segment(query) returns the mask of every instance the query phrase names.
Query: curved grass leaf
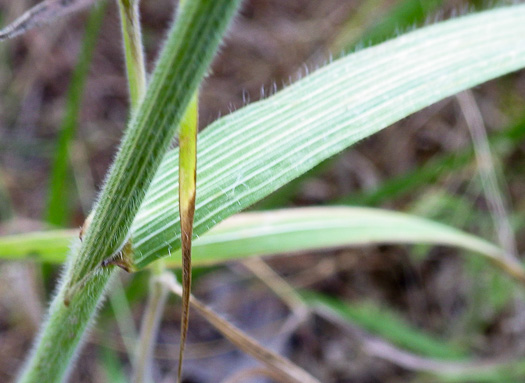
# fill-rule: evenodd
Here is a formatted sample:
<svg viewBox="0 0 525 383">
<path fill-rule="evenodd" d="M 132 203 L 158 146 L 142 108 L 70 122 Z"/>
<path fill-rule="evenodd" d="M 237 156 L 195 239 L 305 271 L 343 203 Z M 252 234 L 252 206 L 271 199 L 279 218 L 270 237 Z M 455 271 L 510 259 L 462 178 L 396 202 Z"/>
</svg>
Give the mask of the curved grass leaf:
<svg viewBox="0 0 525 383">
<path fill-rule="evenodd" d="M 375 244 L 416 244 L 420 243 L 455 246 L 482 254 L 491 259 L 498 259 L 503 256 L 503 251 L 489 242 L 451 227 L 411 215 L 378 209 L 350 207 L 326 207 L 324 208 L 308 208 L 288 209 L 266 212 L 254 212 L 238 214 L 226 220 L 195 241 L 194 258 L 196 264 L 200 265 L 217 263 L 250 256 L 278 254 L 311 250 Z M 179 258 L 176 253 L 167 260 L 169 265 L 176 265 Z"/>
<path fill-rule="evenodd" d="M 361 51 L 332 63 L 270 98 L 250 105 L 215 122 L 199 136 L 197 197 L 194 228 L 195 235 L 201 235 L 222 220 L 261 199 L 330 156 L 418 110 L 455 93 L 525 66 L 525 5 L 518 5 L 467 16 L 421 29 L 377 46 Z M 174 150 L 166 156 L 150 188 L 132 227 L 134 260 L 138 268 L 145 266 L 154 260 L 180 248 L 179 218 L 172 208 L 179 205 L 176 198 L 178 150 Z"/>
<path fill-rule="evenodd" d="M 198 266 L 202 266 L 220 263 L 252 256 L 259 256 L 325 249 L 376 244 L 429 244 L 454 246 L 481 254 L 520 280 L 525 281 L 522 266 L 505 261 L 503 250 L 489 242 L 446 225 L 410 215 L 380 209 L 343 207 L 284 209 L 279 211 L 242 213 L 228 218 L 193 243 L 193 263 Z M 67 245 L 76 233 L 71 231 L 52 231 L 48 232 L 24 234 L 0 238 L 0 259 L 20 259 L 34 257 L 46 262 L 62 262 L 67 251 Z M 181 267 L 181 255 L 179 250 L 165 260 L 168 267 Z"/>
<path fill-rule="evenodd" d="M 64 262 L 73 239 L 78 235 L 78 230 L 55 230 L 51 231 L 35 232 L 0 237 L 0 258 L 6 260 L 16 260 L 33 259 L 40 262 L 54 263 L 58 264 Z"/>
</svg>

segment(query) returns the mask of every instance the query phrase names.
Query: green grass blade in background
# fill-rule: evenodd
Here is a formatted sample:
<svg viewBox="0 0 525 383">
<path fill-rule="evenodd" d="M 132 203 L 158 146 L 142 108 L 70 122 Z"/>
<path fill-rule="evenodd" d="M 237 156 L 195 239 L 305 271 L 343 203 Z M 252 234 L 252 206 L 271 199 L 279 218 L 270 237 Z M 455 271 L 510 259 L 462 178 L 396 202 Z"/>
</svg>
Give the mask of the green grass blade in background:
<svg viewBox="0 0 525 383">
<path fill-rule="evenodd" d="M 197 201 L 194 230 L 196 235 L 201 235 L 222 220 L 263 198 L 327 158 L 360 140 L 375 133 L 410 114 L 457 92 L 525 66 L 525 4 L 483 12 L 430 26 L 336 61 L 266 100 L 252 104 L 215 122 L 199 136 Z M 157 258 L 180 248 L 179 218 L 173 211 L 173 206 L 179 206 L 176 197 L 178 152 L 174 150 L 167 155 L 155 178 L 133 225 L 132 234 L 137 268 L 143 267 Z"/>
<path fill-rule="evenodd" d="M 323 317 L 345 328 L 345 322 L 350 326 L 350 334 L 360 342 L 364 352 L 371 356 L 383 359 L 406 369 L 421 373 L 417 377 L 417 382 L 496 382 L 522 382 L 525 376 L 525 363 L 521 360 L 511 360 L 503 358 L 492 359 L 467 357 L 463 350 L 424 332 L 406 323 L 394 313 L 370 303 L 345 303 L 333 298 L 317 293 L 307 291 L 302 294 L 307 304 Z M 367 330 L 367 334 L 363 334 L 361 329 Z M 370 333 L 380 337 L 370 337 Z"/>
<path fill-rule="evenodd" d="M 368 205 L 372 206 L 380 204 L 388 199 L 399 197 L 406 193 L 414 190 L 418 187 L 433 182 L 442 175 L 461 168 L 471 163 L 474 158 L 474 151 L 471 145 L 458 153 L 444 154 L 437 158 L 429 161 L 413 171 L 388 180 L 382 184 L 376 189 L 344 197 L 334 202 L 338 204 Z M 495 151 L 504 155 L 507 153 L 525 138 L 525 114 L 511 126 L 503 131 L 492 134 L 489 138 L 489 143 L 493 146 Z"/>
<path fill-rule="evenodd" d="M 124 45 L 124 51 L 126 62 L 126 68 L 130 98 L 131 107 L 132 113 L 136 110 L 143 97 L 146 92 L 146 79 L 144 53 L 143 48 L 139 14 L 139 0 L 118 0 L 120 14 L 122 33 Z"/>
<path fill-rule="evenodd" d="M 426 244 L 454 246 L 478 253 L 489 259 L 507 271 L 512 270 L 517 277 L 524 280 L 523 271 L 519 265 L 505 263 L 502 250 L 492 243 L 449 226 L 414 216 L 380 209 L 340 207 L 287 209 L 269 212 L 255 212 L 238 214 L 222 222 L 193 243 L 193 263 L 200 266 L 220 263 L 247 257 L 289 253 L 294 252 L 376 244 Z M 33 233 L 0 238 L 0 259 L 17 259 L 35 257 L 50 262 L 59 262 L 64 259 L 68 242 L 75 233 L 70 231 L 52 231 L 40 233 Z M 167 266 L 174 267 L 181 267 L 180 249 L 167 259 Z"/>
<path fill-rule="evenodd" d="M 95 6 L 91 12 L 86 27 L 85 34 L 77 64 L 74 70 L 68 92 L 65 115 L 59 131 L 58 141 L 52 168 L 46 213 L 46 221 L 52 225 L 61 226 L 68 226 L 70 215 L 70 196 L 68 182 L 69 147 L 75 135 L 86 80 L 101 26 L 105 13 L 107 2 L 103 1 Z"/>
<path fill-rule="evenodd" d="M 121 362 L 119 359 L 119 355 L 114 350 L 107 348 L 101 348 L 100 354 L 98 358 L 102 363 L 102 368 L 103 374 L 106 382 L 117 383 L 127 383 L 129 382 L 126 376 Z"/>
<path fill-rule="evenodd" d="M 437 377 L 440 382 L 455 383 L 464 382 L 469 383 L 473 382 L 480 383 L 519 383 L 525 381 L 525 361 L 514 361 L 506 363 L 504 362 L 485 366 L 480 365 L 480 366 L 462 371 L 452 372 L 445 372 L 429 379 L 434 382 Z"/>
<path fill-rule="evenodd" d="M 336 298 L 311 291 L 305 291 L 300 294 L 307 305 L 312 306 L 320 305 L 326 307 L 349 322 L 357 325 L 366 331 L 388 341 L 397 346 L 416 353 L 419 355 L 433 358 L 450 359 L 461 359 L 466 357 L 465 351 L 460 348 L 410 325 L 392 310 L 380 307 L 371 302 L 344 302 Z"/>
<path fill-rule="evenodd" d="M 0 168 L 0 223 L 6 221 L 7 221 L 13 217 L 12 201 L 8 190 L 4 180 L 5 176 L 2 168 Z"/>
<path fill-rule="evenodd" d="M 363 34 L 362 40 L 369 44 L 375 44 L 391 36 L 396 32 L 415 25 L 415 24 L 424 22 L 426 18 L 443 5 L 444 0 L 428 0 L 424 1 L 418 0 L 401 0 L 395 5 L 386 18 L 382 19 L 381 22 L 370 28 Z M 345 48 L 350 50 L 356 42 L 348 42 Z"/>
<path fill-rule="evenodd" d="M 35 232 L 30 233 L 0 237 L 0 259 L 23 260 L 34 260 L 40 262 L 54 263 L 59 264 L 65 262 L 69 247 L 75 237 L 78 236 L 78 230 L 55 230 L 51 231 Z"/>
</svg>

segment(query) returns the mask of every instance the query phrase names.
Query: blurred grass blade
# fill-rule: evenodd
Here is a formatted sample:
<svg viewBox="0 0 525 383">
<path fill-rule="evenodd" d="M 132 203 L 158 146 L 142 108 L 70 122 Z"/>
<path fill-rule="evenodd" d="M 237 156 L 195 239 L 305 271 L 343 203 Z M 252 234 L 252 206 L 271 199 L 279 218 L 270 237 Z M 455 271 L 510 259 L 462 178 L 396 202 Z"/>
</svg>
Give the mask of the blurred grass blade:
<svg viewBox="0 0 525 383">
<path fill-rule="evenodd" d="M 179 207 L 181 234 L 181 239 L 183 287 L 182 301 L 183 307 L 181 322 L 181 335 L 179 356 L 178 381 L 181 382 L 182 366 L 185 346 L 189 322 L 189 304 L 191 289 L 191 267 L 193 227 L 196 194 L 197 144 L 198 120 L 198 96 L 196 93 L 192 100 L 180 127 L 179 138 L 179 149 L 180 153 L 179 160 Z"/>
<path fill-rule="evenodd" d="M 148 297 L 140 331 L 140 338 L 136 348 L 135 356 L 132 363 L 133 369 L 131 383 L 142 383 L 153 382 L 153 365 L 155 346 L 164 311 L 164 309 L 168 296 L 168 290 L 166 286 L 160 282 L 160 275 L 154 273 L 150 276 Z M 161 273 L 165 272 L 162 269 Z"/>
<path fill-rule="evenodd" d="M 525 283 L 525 276 L 521 265 L 505 260 L 502 249 L 489 242 L 446 225 L 411 215 L 378 209 L 343 207 L 287 209 L 269 212 L 255 212 L 238 214 L 224 221 L 194 242 L 192 258 L 195 265 L 201 266 L 219 263 L 252 256 L 260 256 L 312 250 L 376 244 L 427 244 L 456 246 L 482 255 L 519 280 Z M 0 259 L 17 259 L 40 255 L 41 260 L 52 262 L 61 262 L 67 249 L 67 243 L 74 234 L 70 231 L 52 231 L 45 233 L 31 233 L 0 238 Z M 181 267 L 180 250 L 166 260 L 169 267 Z"/>
<path fill-rule="evenodd" d="M 120 15 L 125 57 L 128 82 L 131 106 L 132 113 L 136 110 L 140 103 L 146 92 L 146 74 L 143 48 L 139 14 L 139 4 L 140 0 L 118 0 Z"/>
<path fill-rule="evenodd" d="M 118 355 L 114 350 L 107 348 L 101 348 L 98 358 L 101 363 L 101 369 L 106 382 L 117 383 L 128 383 L 128 380 L 124 372 L 124 369 Z"/>
<path fill-rule="evenodd" d="M 394 178 L 387 180 L 376 189 L 359 193 L 344 197 L 335 201 L 336 204 L 368 205 L 372 206 L 380 204 L 388 199 L 399 197 L 419 187 L 435 181 L 443 174 L 448 174 L 453 171 L 466 166 L 472 162 L 475 154 L 472 145 L 458 152 L 447 153 L 429 161 L 418 168 Z M 522 115 L 510 126 L 504 130 L 492 134 L 489 138 L 489 143 L 500 156 L 505 156 L 520 142 L 525 138 L 525 115 Z"/>
<path fill-rule="evenodd" d="M 50 224 L 58 226 L 65 226 L 68 224 L 70 215 L 68 188 L 67 184 L 68 174 L 69 149 L 71 142 L 75 136 L 84 88 L 90 65 L 98 37 L 99 31 L 105 14 L 107 2 L 102 2 L 91 11 L 87 24 L 84 39 L 78 61 L 73 73 L 71 82 L 68 91 L 65 116 L 59 131 L 59 136 L 51 173 L 50 187 L 47 205 L 46 220 Z"/>
<path fill-rule="evenodd" d="M 305 291 L 300 294 L 307 305 L 313 307 L 320 305 L 328 308 L 347 321 L 357 325 L 361 328 L 370 333 L 379 336 L 397 346 L 422 356 L 444 359 L 464 359 L 466 356 L 465 350 L 418 329 L 410 325 L 394 312 L 370 302 L 344 302 L 339 299 L 310 291 Z"/>
<path fill-rule="evenodd" d="M 337 325 L 350 337 L 358 341 L 363 352 L 373 357 L 381 359 L 408 370 L 423 373 L 420 381 L 465 382 L 492 382 L 496 383 L 505 382 L 522 382 L 525 375 L 525 362 L 518 360 L 510 360 L 506 358 L 493 358 L 467 359 L 463 358 L 459 360 L 432 358 L 419 355 L 398 347 L 382 338 L 370 335 L 354 324 L 354 320 L 348 316 L 346 309 L 342 310 L 339 305 L 327 304 L 324 298 L 322 300 L 311 304 L 316 314 Z M 390 338 L 387 334 L 386 338 Z"/>
<path fill-rule="evenodd" d="M 16 37 L 25 33 L 30 30 L 43 25 L 48 24 L 73 12 L 80 10 L 93 4 L 96 0 L 70 0 L 66 1 L 62 0 L 44 0 L 26 12 L 12 23 L 0 30 L 0 41 Z"/>
<path fill-rule="evenodd" d="M 399 0 L 386 17 L 377 24 L 365 31 L 361 39 L 368 44 L 375 44 L 392 36 L 397 32 L 405 30 L 425 21 L 432 13 L 440 8 L 443 4 L 443 0 L 428 0 L 424 1 L 418 0 Z M 349 41 L 346 45 L 346 49 L 352 49 L 356 42 Z"/>
<path fill-rule="evenodd" d="M 254 339 L 246 334 L 226 320 L 222 318 L 209 308 L 193 296 L 190 296 L 190 302 L 192 307 L 196 310 L 217 330 L 227 339 L 241 350 L 255 358 L 269 369 L 280 377 L 282 382 L 289 383 L 321 383 L 307 372 L 287 359 L 262 346 Z M 182 288 L 171 273 L 166 273 L 161 277 L 161 281 L 174 293 L 182 297 L 183 293 Z"/>
<path fill-rule="evenodd" d="M 268 99 L 250 105 L 215 122 L 199 136 L 197 197 L 194 228 L 195 235 L 201 235 L 223 219 L 253 204 L 329 157 L 416 111 L 457 92 L 525 66 L 525 5 L 516 5 L 471 15 L 424 28 L 334 62 Z M 174 150 L 166 156 L 148 192 L 145 200 L 133 224 L 134 259 L 139 269 L 156 259 L 180 248 L 179 218 L 172 209 L 179 204 L 176 198 L 178 150 Z"/>
<path fill-rule="evenodd" d="M 470 366 L 470 368 L 457 369 L 454 371 L 449 371 L 449 369 L 443 369 L 441 373 L 436 376 L 442 382 L 453 383 L 451 382 L 457 383 L 461 382 L 470 383 L 474 382 L 479 383 L 517 383 L 525 381 L 525 361 L 521 360 L 514 360 L 516 361 L 504 362 L 481 362 L 476 365 Z"/>
<path fill-rule="evenodd" d="M 469 91 L 465 91 L 456 96 L 458 102 L 464 118 L 469 130 L 471 140 L 474 148 L 477 167 L 477 171 L 481 180 L 484 195 L 493 221 L 494 229 L 497 234 L 500 246 L 506 251 L 506 255 L 518 260 L 518 254 L 516 240 L 509 217 L 509 212 L 508 191 L 506 183 L 500 181 L 498 177 L 498 170 L 495 164 L 495 158 L 489 145 L 485 123 L 473 94 Z"/>
<path fill-rule="evenodd" d="M 7 221 L 13 217 L 13 211 L 11 198 L 8 191 L 7 186 L 5 182 L 5 174 L 0 166 L 0 223 L 6 221 Z"/>
</svg>

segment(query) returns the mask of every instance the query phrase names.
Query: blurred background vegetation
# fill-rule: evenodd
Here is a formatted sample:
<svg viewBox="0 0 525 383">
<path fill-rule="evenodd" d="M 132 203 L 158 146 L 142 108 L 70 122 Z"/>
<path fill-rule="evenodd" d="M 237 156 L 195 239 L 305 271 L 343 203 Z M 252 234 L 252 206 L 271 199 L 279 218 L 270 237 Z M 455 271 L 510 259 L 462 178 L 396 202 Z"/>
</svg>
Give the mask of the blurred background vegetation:
<svg viewBox="0 0 525 383">
<path fill-rule="evenodd" d="M 394 362 L 364 347 L 375 339 L 427 358 L 459 360 L 469 357 L 525 359 L 525 307 L 522 290 L 483 261 L 449 248 L 418 246 L 380 246 L 298 254 L 268 259 L 268 264 L 296 288 L 309 290 L 308 299 L 337 309 L 344 323 L 317 314 L 297 321 L 288 307 L 243 263 L 216 268 L 195 270 L 194 293 L 267 346 L 282 353 L 324 382 L 428 382 L 445 380 L 425 371 L 423 359 L 412 367 Z M 0 45 L 0 235 L 38 230 L 51 227 L 79 227 L 86 217 L 111 161 L 129 113 L 129 107 L 117 7 L 110 1 L 103 12 L 85 11 Z M 475 88 L 466 96 L 449 98 L 404 120 L 333 158 L 256 205 L 254 209 L 339 204 L 382 207 L 418 214 L 482 236 L 519 254 L 524 250 L 525 181 L 522 175 L 525 164 L 525 73 L 521 71 Z M 472 0 L 247 0 L 200 93 L 200 123 L 203 128 L 218 117 L 276 91 L 344 52 L 374 44 L 412 28 L 496 4 Z M 129 353 L 144 307 L 148 283 L 147 274 L 126 275 L 115 285 L 72 375 L 71 382 L 124 382 L 130 368 Z M 59 267 L 34 263 L 1 262 L 0 267 L 0 381 L 12 381 L 27 352 L 59 273 Z M 256 362 L 229 344 L 197 315 L 192 315 L 185 368 L 186 382 L 218 382 L 237 372 L 256 366 Z M 156 350 L 155 375 L 158 382 L 173 382 L 177 365 L 180 305 L 174 297 L 166 309 Z M 141 9 L 147 58 L 150 71 L 174 11 L 175 2 L 142 0 Z M 477 163 L 469 126 L 473 107 L 479 111 L 490 145 L 490 159 L 496 170 L 496 184 L 488 192 L 486 178 Z M 479 376 L 463 374 L 459 381 L 523 381 L 525 375 L 522 365 Z M 37 2 L 0 0 L 0 21 L 5 25 Z M 505 208 L 496 212 L 491 207 L 494 198 Z"/>
</svg>

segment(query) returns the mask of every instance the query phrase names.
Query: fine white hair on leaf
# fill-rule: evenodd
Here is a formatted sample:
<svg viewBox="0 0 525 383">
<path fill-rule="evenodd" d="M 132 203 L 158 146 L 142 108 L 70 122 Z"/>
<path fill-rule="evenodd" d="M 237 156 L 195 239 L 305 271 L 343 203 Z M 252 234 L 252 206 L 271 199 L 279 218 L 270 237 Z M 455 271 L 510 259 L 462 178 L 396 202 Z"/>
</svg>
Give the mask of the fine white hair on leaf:
<svg viewBox="0 0 525 383">
<path fill-rule="evenodd" d="M 243 89 L 242 92 L 242 100 L 243 106 L 246 106 L 249 102 L 249 94 L 246 89 Z"/>
<path fill-rule="evenodd" d="M 6 27 L 0 30 L 0 41 L 13 38 L 23 34 L 32 29 L 52 22 L 69 14 L 87 7 L 93 4 L 97 0 L 45 0 L 30 9 Z"/>
<path fill-rule="evenodd" d="M 275 81 L 273 82 L 272 83 L 271 91 L 272 95 L 276 94 L 278 91 L 277 83 Z"/>
</svg>

